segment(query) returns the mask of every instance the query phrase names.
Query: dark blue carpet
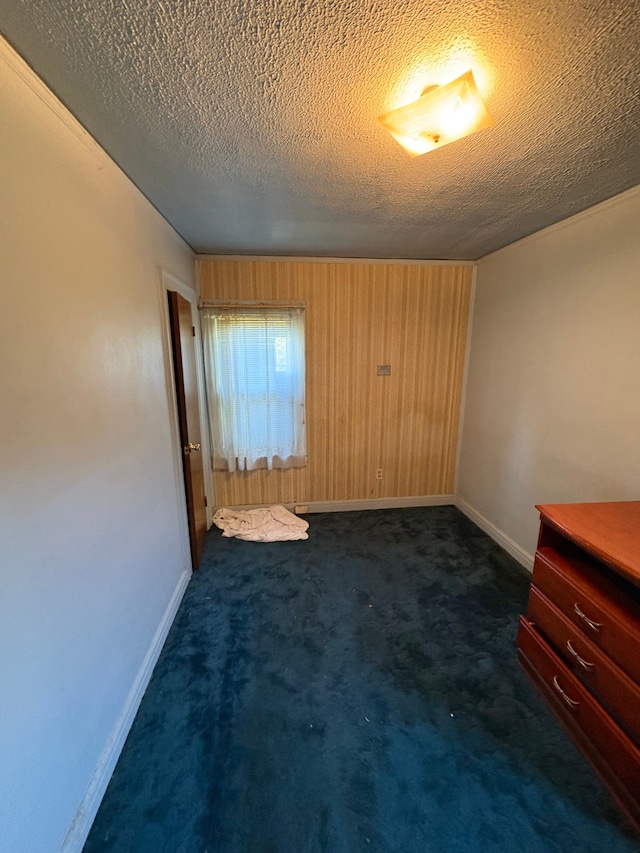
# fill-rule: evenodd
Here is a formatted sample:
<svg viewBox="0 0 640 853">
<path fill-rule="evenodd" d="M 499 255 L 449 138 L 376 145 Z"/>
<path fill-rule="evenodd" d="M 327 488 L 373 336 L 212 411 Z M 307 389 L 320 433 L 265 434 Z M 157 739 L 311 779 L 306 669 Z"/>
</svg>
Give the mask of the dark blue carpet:
<svg viewBox="0 0 640 853">
<path fill-rule="evenodd" d="M 605 853 L 630 853 L 640 849 L 596 777 L 543 704 L 516 662 L 515 642 L 518 614 L 525 609 L 529 575 L 453 507 L 311 515 L 309 541 L 261 544 L 222 539 L 216 529 L 210 533 L 201 570 L 193 577 L 86 845 L 85 853 L 442 853 Z"/>
</svg>

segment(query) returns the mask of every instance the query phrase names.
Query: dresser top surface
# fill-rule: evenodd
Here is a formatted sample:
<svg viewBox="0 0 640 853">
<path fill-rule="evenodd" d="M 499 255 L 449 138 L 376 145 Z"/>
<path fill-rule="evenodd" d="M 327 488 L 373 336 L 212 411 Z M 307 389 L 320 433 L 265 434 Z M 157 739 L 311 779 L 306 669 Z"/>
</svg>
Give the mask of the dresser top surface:
<svg viewBox="0 0 640 853">
<path fill-rule="evenodd" d="M 635 584 L 640 586 L 640 501 L 619 502 L 558 504 L 537 505 L 542 518 L 581 547 Z"/>
</svg>

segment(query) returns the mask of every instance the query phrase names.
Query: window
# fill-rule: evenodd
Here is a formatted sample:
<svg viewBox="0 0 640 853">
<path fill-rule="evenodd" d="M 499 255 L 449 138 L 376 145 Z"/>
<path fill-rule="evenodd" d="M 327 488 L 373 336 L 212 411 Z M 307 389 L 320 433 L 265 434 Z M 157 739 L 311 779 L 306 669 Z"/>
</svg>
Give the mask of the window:
<svg viewBox="0 0 640 853">
<path fill-rule="evenodd" d="M 202 317 L 209 413 L 212 435 L 214 468 L 231 471 L 269 468 L 301 467 L 306 464 L 306 449 L 304 403 L 305 373 L 304 344 L 304 314 L 302 308 L 262 307 L 204 308 Z"/>
</svg>

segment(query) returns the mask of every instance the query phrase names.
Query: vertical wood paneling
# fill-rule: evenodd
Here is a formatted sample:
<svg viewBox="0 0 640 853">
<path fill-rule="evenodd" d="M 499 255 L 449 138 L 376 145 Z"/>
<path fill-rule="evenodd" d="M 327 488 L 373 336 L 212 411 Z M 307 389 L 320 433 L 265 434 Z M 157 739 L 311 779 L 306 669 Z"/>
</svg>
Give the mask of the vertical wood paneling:
<svg viewBox="0 0 640 853">
<path fill-rule="evenodd" d="M 292 300 L 305 302 L 307 377 L 307 420 L 308 464 L 305 468 L 269 472 L 213 473 L 217 505 L 246 505 L 452 494 L 472 271 L 472 267 L 392 264 L 199 260 L 202 298 L 238 300 Z M 391 377 L 377 377 L 377 364 L 391 364 Z M 375 469 L 383 468 L 383 480 L 375 480 Z"/>
</svg>

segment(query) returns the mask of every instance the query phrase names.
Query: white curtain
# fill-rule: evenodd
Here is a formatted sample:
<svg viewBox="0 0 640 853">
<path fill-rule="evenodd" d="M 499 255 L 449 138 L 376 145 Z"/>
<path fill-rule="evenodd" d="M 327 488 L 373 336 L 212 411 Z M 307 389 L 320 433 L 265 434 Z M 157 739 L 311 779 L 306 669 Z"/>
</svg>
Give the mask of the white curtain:
<svg viewBox="0 0 640 853">
<path fill-rule="evenodd" d="M 204 308 L 202 315 L 206 381 L 213 447 L 212 452 L 215 468 L 229 471 L 268 468 L 300 467 L 306 464 L 305 397 L 304 313 L 302 308 L 235 307 L 231 308 Z"/>
</svg>

